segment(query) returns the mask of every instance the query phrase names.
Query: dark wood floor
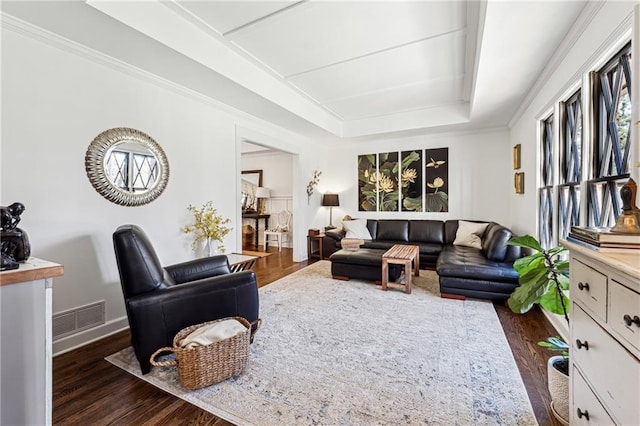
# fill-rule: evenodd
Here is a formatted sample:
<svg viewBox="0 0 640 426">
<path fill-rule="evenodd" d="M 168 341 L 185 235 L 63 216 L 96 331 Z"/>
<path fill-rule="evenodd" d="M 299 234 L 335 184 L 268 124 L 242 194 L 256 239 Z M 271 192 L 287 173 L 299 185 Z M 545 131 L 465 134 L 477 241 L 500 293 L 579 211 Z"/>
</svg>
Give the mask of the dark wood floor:
<svg viewBox="0 0 640 426">
<path fill-rule="evenodd" d="M 54 358 L 53 363 L 53 424 L 61 425 L 229 425 L 229 423 L 140 380 L 105 361 L 104 357 L 129 346 L 129 331 L 123 331 L 96 342 Z M 535 310 L 525 315 L 516 315 L 503 305 L 494 305 L 499 317 L 521 374 L 535 413 L 540 425 L 560 425 L 554 421 L 549 409 L 549 397 L 547 389 L 546 362 L 549 356 L 545 350 L 537 346 L 536 342 L 554 334 L 554 330 L 540 311 Z M 306 266 L 307 262 L 293 263 L 291 249 L 285 249 L 280 253 L 270 248 L 272 255 L 258 260 L 254 268 L 258 278 L 258 286 L 263 286 Z"/>
</svg>

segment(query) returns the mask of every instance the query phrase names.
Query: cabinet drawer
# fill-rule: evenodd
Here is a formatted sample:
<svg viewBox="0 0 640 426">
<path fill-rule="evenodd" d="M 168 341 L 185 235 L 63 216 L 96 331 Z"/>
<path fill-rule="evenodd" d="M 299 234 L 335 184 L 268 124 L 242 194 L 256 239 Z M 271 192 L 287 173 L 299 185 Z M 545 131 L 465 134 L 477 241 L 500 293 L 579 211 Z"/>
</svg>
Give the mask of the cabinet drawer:
<svg viewBox="0 0 640 426">
<path fill-rule="evenodd" d="M 614 423 L 602 405 L 595 396 L 578 370 L 574 366 L 570 375 L 572 383 L 573 397 L 571 406 L 570 421 L 570 425 L 613 425 Z M 581 418 L 578 415 L 578 410 L 588 414 L 588 418 L 583 414 Z"/>
<path fill-rule="evenodd" d="M 607 276 L 586 265 L 578 260 L 574 258 L 571 263 L 570 277 L 571 277 L 570 291 L 571 297 L 575 300 L 581 301 L 588 311 L 590 311 L 601 320 L 606 322 L 607 318 L 606 314 L 607 306 Z"/>
<path fill-rule="evenodd" d="M 612 279 L 609 284 L 609 307 L 608 322 L 612 329 L 635 348 L 640 350 L 640 323 L 632 323 L 628 326 L 625 320 L 626 315 L 628 320 L 632 320 L 636 317 L 640 318 L 640 295 Z"/>
<path fill-rule="evenodd" d="M 640 380 L 640 362 L 603 330 L 587 313 L 574 303 L 572 315 L 572 335 L 571 354 L 572 360 L 589 380 L 598 398 L 608 410 L 617 423 L 625 425 L 640 425 Z M 584 346 L 579 350 L 577 343 L 578 339 L 583 345 L 588 343 L 588 349 Z"/>
</svg>

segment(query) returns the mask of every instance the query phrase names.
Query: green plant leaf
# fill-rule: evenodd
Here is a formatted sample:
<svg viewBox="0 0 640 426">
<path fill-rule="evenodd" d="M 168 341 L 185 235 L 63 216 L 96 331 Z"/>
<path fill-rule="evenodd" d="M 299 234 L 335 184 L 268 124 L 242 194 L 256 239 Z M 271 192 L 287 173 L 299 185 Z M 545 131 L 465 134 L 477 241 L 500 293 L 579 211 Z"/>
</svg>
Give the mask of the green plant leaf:
<svg viewBox="0 0 640 426">
<path fill-rule="evenodd" d="M 567 260 L 561 260 L 563 261 L 558 261 L 555 265 L 556 270 L 557 272 L 567 276 L 569 275 L 570 266 L 570 262 Z"/>
<path fill-rule="evenodd" d="M 570 287 L 570 280 L 568 276 L 562 275 L 558 275 L 558 281 L 560 286 L 563 291 L 568 291 Z"/>
<path fill-rule="evenodd" d="M 523 272 L 519 273 L 519 284 L 522 286 L 545 286 L 549 278 L 548 277 L 548 272 L 546 269 L 536 268 L 530 268 Z"/>
<path fill-rule="evenodd" d="M 537 253 L 532 255 L 517 259 L 514 263 L 514 268 L 519 275 L 523 275 L 528 271 L 532 269 L 536 269 L 544 265 L 544 258 L 541 253 Z"/>
<path fill-rule="evenodd" d="M 509 298 L 507 302 L 509 307 L 513 312 L 520 313 L 525 313 L 529 311 L 533 306 L 539 300 L 540 296 L 537 292 L 530 287 L 517 287 L 514 291 Z"/>
<path fill-rule="evenodd" d="M 546 292 L 541 296 L 539 303 L 542 308 L 550 312 L 560 315 L 564 315 L 565 313 L 562 307 L 563 302 L 568 314 L 569 310 L 569 300 L 563 292 L 559 294 L 557 290 L 553 281 L 549 281 L 550 286 Z"/>
<path fill-rule="evenodd" d="M 550 337 L 545 341 L 538 342 L 537 345 L 538 345 L 552 351 L 559 352 L 567 359 L 569 355 L 569 348 L 568 344 L 563 341 L 559 336 L 555 337 Z"/>
<path fill-rule="evenodd" d="M 549 249 L 547 252 L 552 257 L 565 252 L 567 251 L 567 249 L 561 246 L 560 246 Z"/>
<path fill-rule="evenodd" d="M 556 314 L 565 315 L 567 322 L 570 303 L 568 295 L 569 283 L 569 261 L 563 258 L 563 253 L 567 250 L 563 247 L 555 247 L 545 251 L 538 241 L 530 235 L 519 237 L 514 237 L 507 242 L 508 245 L 524 247 L 536 252 L 532 255 L 515 260 L 513 267 L 519 275 L 519 285 L 508 299 L 508 305 L 515 313 L 524 313 L 530 310 L 535 303 L 539 304 L 543 309 Z"/>
<path fill-rule="evenodd" d="M 528 281 L 516 288 L 509 298 L 508 300 L 508 304 L 512 311 L 518 313 L 523 313 L 527 312 L 532 308 L 534 304 L 538 303 L 543 294 L 545 294 L 548 289 L 548 280 L 545 279 L 545 273 L 538 272 L 538 278 Z"/>
<path fill-rule="evenodd" d="M 513 237 L 506 243 L 507 245 L 518 246 L 532 249 L 538 252 L 543 252 L 544 250 L 536 239 L 530 235 L 521 236 Z"/>
</svg>

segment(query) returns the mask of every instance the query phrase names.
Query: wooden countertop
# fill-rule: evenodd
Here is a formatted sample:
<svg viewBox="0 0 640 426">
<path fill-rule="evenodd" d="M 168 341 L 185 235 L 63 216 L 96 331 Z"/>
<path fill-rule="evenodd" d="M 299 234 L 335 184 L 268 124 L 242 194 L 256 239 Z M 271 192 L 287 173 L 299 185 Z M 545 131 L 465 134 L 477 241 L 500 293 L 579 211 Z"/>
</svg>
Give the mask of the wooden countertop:
<svg viewBox="0 0 640 426">
<path fill-rule="evenodd" d="M 572 251 L 602 262 L 615 268 L 620 272 L 625 274 L 635 279 L 640 279 L 640 250 L 628 249 L 628 253 L 608 252 L 601 252 L 582 245 L 564 240 L 561 240 L 561 245 Z"/>
<path fill-rule="evenodd" d="M 3 285 L 25 282 L 54 277 L 62 276 L 64 272 L 63 266 L 59 264 L 36 258 L 31 257 L 25 262 L 20 264 L 18 269 L 0 272 L 0 286 Z"/>
</svg>

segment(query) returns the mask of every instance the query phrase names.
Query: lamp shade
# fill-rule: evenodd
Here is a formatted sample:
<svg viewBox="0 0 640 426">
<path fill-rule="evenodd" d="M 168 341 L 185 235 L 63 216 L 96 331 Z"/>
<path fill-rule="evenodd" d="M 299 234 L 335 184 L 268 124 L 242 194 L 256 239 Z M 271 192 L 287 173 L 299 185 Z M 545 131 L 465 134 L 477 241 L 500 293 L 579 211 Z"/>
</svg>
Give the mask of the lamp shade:
<svg viewBox="0 0 640 426">
<path fill-rule="evenodd" d="M 339 206 L 339 198 L 338 194 L 323 194 L 321 205 L 324 206 L 328 207 Z"/>
<path fill-rule="evenodd" d="M 268 188 L 264 187 L 258 187 L 256 190 L 256 195 L 255 193 L 256 198 L 270 198 L 270 191 Z"/>
</svg>

